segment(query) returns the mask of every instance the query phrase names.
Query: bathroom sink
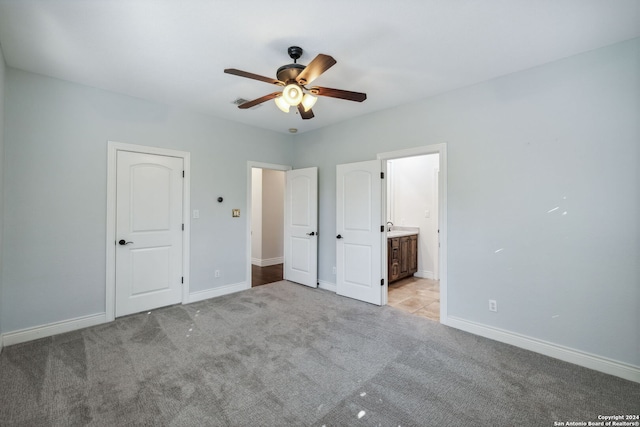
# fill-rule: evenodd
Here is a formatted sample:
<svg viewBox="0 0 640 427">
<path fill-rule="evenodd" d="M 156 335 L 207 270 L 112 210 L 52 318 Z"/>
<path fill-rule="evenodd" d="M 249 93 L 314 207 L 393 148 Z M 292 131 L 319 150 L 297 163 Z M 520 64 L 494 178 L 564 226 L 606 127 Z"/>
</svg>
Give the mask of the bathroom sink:
<svg viewBox="0 0 640 427">
<path fill-rule="evenodd" d="M 402 237 L 412 235 L 419 234 L 419 227 L 410 227 L 392 226 L 390 231 L 387 232 L 387 238 L 391 238 Z"/>
</svg>

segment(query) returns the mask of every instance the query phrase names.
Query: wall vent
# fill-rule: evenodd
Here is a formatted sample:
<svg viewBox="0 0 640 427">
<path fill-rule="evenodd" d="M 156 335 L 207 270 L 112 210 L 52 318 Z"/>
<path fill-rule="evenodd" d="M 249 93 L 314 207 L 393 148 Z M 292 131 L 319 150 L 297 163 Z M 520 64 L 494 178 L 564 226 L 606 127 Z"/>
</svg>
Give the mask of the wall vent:
<svg viewBox="0 0 640 427">
<path fill-rule="evenodd" d="M 241 97 L 239 97 L 232 101 L 232 104 L 236 105 L 240 105 L 250 100 L 248 100 Z M 262 104 L 259 104 L 255 106 L 250 108 L 251 110 L 256 109 L 262 106 Z"/>
</svg>

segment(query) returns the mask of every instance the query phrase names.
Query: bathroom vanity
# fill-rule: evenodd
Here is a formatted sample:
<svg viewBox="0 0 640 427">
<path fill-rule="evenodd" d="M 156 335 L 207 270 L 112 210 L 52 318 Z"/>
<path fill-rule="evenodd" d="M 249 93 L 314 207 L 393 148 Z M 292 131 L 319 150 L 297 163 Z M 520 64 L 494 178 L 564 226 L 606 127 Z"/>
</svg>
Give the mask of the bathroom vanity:
<svg viewBox="0 0 640 427">
<path fill-rule="evenodd" d="M 390 283 L 412 275 L 417 271 L 417 243 L 419 231 L 419 227 L 400 227 L 392 226 L 387 233 L 388 283 Z"/>
</svg>

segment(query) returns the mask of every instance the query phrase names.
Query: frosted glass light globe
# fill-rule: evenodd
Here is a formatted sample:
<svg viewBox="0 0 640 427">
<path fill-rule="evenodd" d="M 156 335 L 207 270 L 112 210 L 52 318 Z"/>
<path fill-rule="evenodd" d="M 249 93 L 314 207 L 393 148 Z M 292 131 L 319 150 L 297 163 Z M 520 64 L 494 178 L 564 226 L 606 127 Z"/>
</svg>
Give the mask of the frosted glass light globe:
<svg viewBox="0 0 640 427">
<path fill-rule="evenodd" d="M 292 106 L 297 106 L 301 102 L 303 95 L 302 89 L 298 85 L 294 84 L 290 84 L 285 87 L 283 91 L 282 96 L 287 103 Z"/>
</svg>

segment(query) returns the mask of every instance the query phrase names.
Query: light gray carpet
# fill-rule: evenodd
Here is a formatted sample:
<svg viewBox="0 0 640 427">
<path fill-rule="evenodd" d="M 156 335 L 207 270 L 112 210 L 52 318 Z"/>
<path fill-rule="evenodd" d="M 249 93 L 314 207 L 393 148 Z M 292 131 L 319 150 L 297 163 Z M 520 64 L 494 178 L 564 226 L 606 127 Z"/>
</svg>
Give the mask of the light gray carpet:
<svg viewBox="0 0 640 427">
<path fill-rule="evenodd" d="M 185 306 L 175 306 L 118 319 L 112 323 L 5 348 L 0 357 L 0 426 L 148 425 L 177 426 L 550 426 L 556 421 L 596 421 L 598 415 L 632 414 L 640 412 L 640 385 L 472 335 L 387 307 L 381 308 L 287 282 L 280 282 Z"/>
</svg>

